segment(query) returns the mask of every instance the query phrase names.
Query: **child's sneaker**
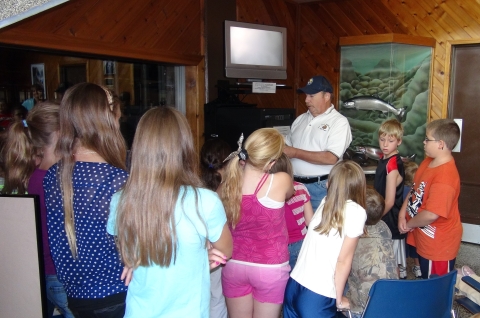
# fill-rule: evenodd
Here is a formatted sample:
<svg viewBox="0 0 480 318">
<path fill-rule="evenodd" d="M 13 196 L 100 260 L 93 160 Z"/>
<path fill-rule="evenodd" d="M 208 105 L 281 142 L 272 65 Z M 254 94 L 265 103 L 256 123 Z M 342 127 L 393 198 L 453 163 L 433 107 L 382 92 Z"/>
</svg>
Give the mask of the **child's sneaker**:
<svg viewBox="0 0 480 318">
<path fill-rule="evenodd" d="M 399 278 L 402 279 L 406 279 L 407 277 L 407 272 L 405 267 L 401 265 L 398 265 L 399 271 Z"/>
<path fill-rule="evenodd" d="M 420 278 L 422 275 L 420 268 L 421 267 L 416 265 L 412 267 L 412 271 L 414 275 L 416 278 Z"/>
</svg>

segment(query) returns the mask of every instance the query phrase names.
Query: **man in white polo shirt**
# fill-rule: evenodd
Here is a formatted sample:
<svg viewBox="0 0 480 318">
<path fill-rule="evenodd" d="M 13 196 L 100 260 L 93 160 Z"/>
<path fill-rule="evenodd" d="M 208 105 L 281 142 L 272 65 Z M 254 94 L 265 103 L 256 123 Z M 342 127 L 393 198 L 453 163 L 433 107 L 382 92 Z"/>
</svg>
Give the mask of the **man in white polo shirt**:
<svg viewBox="0 0 480 318">
<path fill-rule="evenodd" d="M 333 90 L 329 81 L 323 76 L 319 75 L 310 79 L 305 87 L 298 89 L 298 93 L 306 93 L 305 101 L 308 111 L 297 118 L 292 125 L 290 133 L 287 137 L 284 152 L 291 160 L 293 167 L 295 181 L 304 183 L 310 193 L 312 206 L 315 211 L 327 193 L 326 185 L 329 173 L 335 163 L 342 159 L 344 153 L 352 141 L 351 130 L 347 119 L 336 110 L 331 102 Z"/>
</svg>

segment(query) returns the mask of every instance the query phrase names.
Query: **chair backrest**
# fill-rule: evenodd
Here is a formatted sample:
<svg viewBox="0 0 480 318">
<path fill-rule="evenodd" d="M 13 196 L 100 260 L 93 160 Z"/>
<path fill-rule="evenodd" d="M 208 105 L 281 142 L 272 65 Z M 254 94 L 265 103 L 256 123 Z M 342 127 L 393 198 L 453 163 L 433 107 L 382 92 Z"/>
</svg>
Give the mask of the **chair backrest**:
<svg viewBox="0 0 480 318">
<path fill-rule="evenodd" d="M 457 270 L 453 271 L 445 275 L 423 280 L 378 280 L 372 286 L 369 293 L 369 299 L 363 314 L 361 318 L 374 318 L 378 317 L 387 318 L 417 317 L 428 318 L 446 318 L 451 317 L 451 313 L 453 302 L 455 282 L 456 282 Z"/>
</svg>

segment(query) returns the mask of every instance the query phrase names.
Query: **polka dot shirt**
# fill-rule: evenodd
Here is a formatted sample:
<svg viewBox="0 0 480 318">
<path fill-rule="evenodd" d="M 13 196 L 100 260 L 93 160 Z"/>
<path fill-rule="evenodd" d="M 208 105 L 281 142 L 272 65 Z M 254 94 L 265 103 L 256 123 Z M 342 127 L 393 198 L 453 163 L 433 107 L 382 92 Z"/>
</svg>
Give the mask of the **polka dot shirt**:
<svg viewBox="0 0 480 318">
<path fill-rule="evenodd" d="M 123 269 L 115 244 L 114 237 L 106 233 L 106 226 L 111 198 L 125 183 L 128 177 L 128 173 L 124 171 L 106 163 L 84 162 L 76 162 L 73 172 L 73 203 L 75 223 L 76 240 L 78 255 L 76 259 L 72 258 L 64 226 L 64 218 L 63 201 L 58 178 L 57 180 L 58 167 L 57 163 L 49 169 L 44 179 L 43 184 L 45 192 L 45 202 L 47 209 L 47 217 L 48 235 L 52 257 L 57 271 L 58 278 L 64 286 L 68 296 L 74 298 L 100 298 L 126 291 L 124 284 L 119 278 Z"/>
</svg>

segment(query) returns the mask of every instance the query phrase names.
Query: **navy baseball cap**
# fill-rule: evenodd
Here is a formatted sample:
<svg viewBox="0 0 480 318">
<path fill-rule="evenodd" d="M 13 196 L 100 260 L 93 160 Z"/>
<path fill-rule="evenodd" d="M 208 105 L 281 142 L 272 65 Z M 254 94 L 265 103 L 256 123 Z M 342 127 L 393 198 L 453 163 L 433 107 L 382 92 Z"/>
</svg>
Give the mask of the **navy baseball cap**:
<svg viewBox="0 0 480 318">
<path fill-rule="evenodd" d="M 319 75 L 320 76 L 315 76 L 310 79 L 305 87 L 297 89 L 298 94 L 303 92 L 303 93 L 311 95 L 316 94 L 323 91 L 324 92 L 333 93 L 333 89 L 329 81 L 323 76 Z"/>
</svg>

